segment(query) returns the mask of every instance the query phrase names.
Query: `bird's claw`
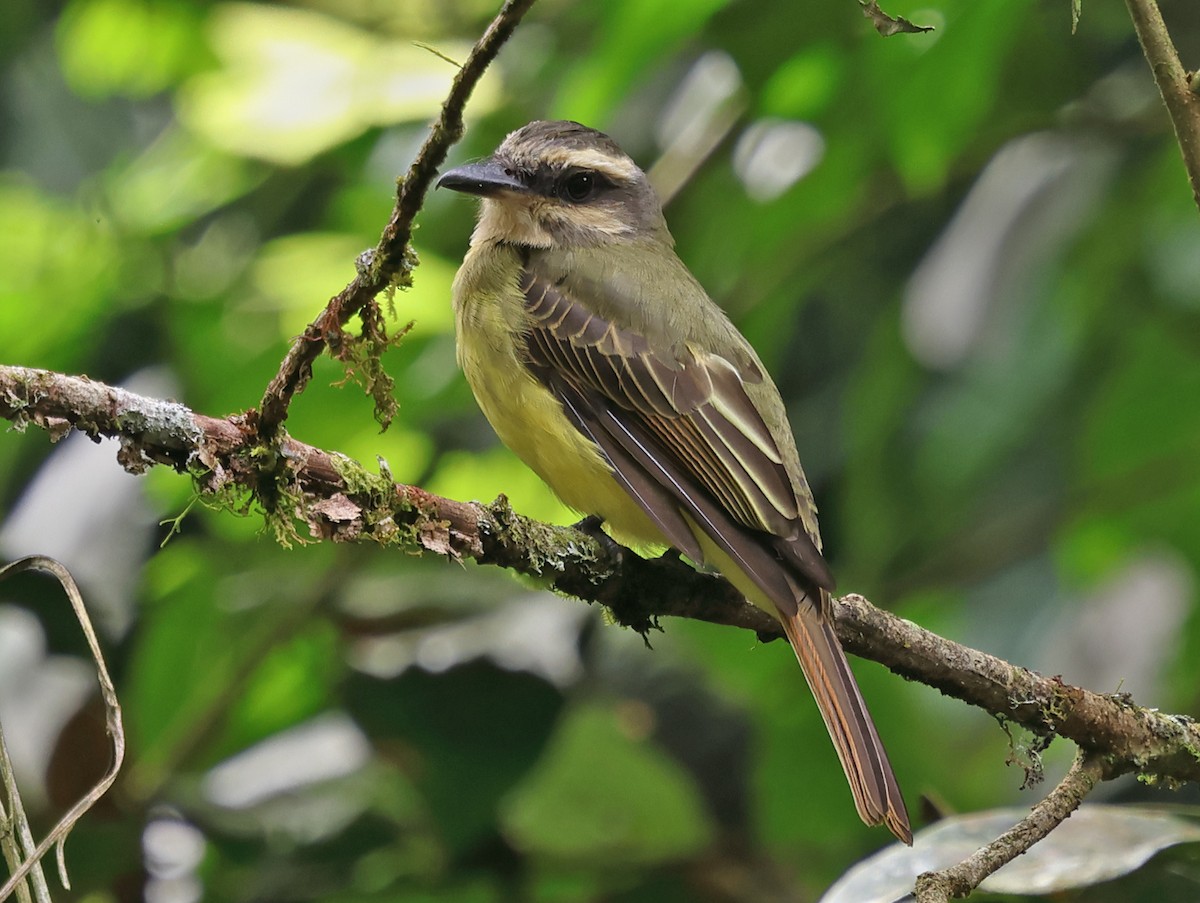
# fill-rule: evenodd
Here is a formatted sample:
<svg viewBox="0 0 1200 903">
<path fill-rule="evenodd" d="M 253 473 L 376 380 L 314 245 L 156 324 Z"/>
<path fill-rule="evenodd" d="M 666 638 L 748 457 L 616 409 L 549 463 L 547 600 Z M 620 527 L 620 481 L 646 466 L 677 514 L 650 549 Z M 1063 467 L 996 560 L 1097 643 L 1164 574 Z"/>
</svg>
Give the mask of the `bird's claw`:
<svg viewBox="0 0 1200 903">
<path fill-rule="evenodd" d="M 573 528 L 595 539 L 604 549 L 607 554 L 619 565 L 623 561 L 624 548 L 603 529 L 604 518 L 594 515 L 588 515 L 573 525 Z"/>
</svg>

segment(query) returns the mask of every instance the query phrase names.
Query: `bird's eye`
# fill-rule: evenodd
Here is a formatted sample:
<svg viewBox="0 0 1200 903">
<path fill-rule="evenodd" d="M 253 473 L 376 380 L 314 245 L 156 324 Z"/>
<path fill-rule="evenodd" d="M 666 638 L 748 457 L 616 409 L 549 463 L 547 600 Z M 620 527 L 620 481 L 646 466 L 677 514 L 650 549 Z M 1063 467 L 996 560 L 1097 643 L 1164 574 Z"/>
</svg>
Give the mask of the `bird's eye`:
<svg viewBox="0 0 1200 903">
<path fill-rule="evenodd" d="M 568 175 L 560 184 L 560 194 L 564 199 L 574 203 L 579 203 L 587 200 L 594 195 L 599 185 L 599 181 L 595 173 L 584 171 L 578 171 Z"/>
</svg>

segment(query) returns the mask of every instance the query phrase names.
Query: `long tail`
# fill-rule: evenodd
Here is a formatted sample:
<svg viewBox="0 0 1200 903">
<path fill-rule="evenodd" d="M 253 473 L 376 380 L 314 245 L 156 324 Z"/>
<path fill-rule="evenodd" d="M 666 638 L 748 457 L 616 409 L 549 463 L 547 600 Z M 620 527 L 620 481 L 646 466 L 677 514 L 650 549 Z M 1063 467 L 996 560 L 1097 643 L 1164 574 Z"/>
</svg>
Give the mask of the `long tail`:
<svg viewBox="0 0 1200 903">
<path fill-rule="evenodd" d="M 833 741 L 850 786 L 858 813 L 868 825 L 884 823 L 899 840 L 911 846 L 912 836 L 908 814 L 890 763 L 831 623 L 805 600 L 800 603 L 794 615 L 780 614 L 780 618 Z"/>
</svg>

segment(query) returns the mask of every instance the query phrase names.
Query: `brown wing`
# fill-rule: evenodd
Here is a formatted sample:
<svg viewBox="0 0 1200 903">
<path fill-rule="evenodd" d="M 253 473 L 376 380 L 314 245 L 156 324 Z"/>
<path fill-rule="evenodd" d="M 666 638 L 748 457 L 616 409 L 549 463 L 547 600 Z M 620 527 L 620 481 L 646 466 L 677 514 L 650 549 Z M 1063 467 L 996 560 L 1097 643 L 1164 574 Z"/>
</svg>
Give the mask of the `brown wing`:
<svg viewBox="0 0 1200 903">
<path fill-rule="evenodd" d="M 677 548 L 700 561 L 700 549 L 681 512 L 685 512 L 734 558 L 785 613 L 795 612 L 797 594 L 785 576 L 790 569 L 806 584 L 831 590 L 834 582 L 825 561 L 800 521 L 800 504 L 778 446 L 746 390 L 735 366 L 724 358 L 685 347 L 666 352 L 651 348 L 644 337 L 600 317 L 584 302 L 527 270 L 519 283 L 532 321 L 526 337 L 529 368 L 559 398 L 569 418 L 603 450 L 616 476 Z"/>
</svg>

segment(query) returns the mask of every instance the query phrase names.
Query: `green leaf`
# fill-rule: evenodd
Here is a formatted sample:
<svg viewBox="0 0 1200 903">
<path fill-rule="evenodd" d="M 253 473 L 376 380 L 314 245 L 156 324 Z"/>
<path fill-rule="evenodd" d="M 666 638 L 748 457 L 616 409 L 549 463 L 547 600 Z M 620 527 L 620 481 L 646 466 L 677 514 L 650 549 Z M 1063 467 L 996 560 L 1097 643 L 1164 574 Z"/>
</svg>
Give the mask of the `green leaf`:
<svg viewBox="0 0 1200 903">
<path fill-rule="evenodd" d="M 349 681 L 344 691 L 348 708 L 376 744 L 397 753 L 424 796 L 443 840 L 454 853 L 466 854 L 495 830 L 497 804 L 535 762 L 549 737 L 562 702 L 559 692 L 545 681 L 528 673 L 507 671 L 484 661 L 476 661 L 435 674 L 413 666 L 394 680 L 381 680 L 359 675 Z"/>
<path fill-rule="evenodd" d="M 696 853 L 712 840 L 712 826 L 687 775 L 614 707 L 591 704 L 575 708 L 561 725 L 540 766 L 507 802 L 503 819 L 506 833 L 514 845 L 531 853 L 561 860 L 586 859 L 607 864 L 651 864 Z"/>
<path fill-rule="evenodd" d="M 453 66 L 427 50 L 407 42 L 388 41 L 324 15 L 300 9 L 248 3 L 227 3 L 216 6 L 209 21 L 209 37 L 222 68 L 195 76 L 179 93 L 179 117 L 218 149 L 294 166 L 375 126 L 431 118 L 440 105 L 456 72 Z M 489 73 L 472 96 L 472 112 L 477 115 L 498 99 L 497 76 Z M 453 58 L 463 59 L 470 47 L 459 42 L 440 43 L 437 50 Z"/>
<path fill-rule="evenodd" d="M 202 61 L 203 52 L 200 48 L 200 18 L 194 5 L 155 0 L 76 0 L 67 7 L 57 25 L 56 36 L 62 71 L 71 88 L 82 97 L 101 98 L 116 94 L 137 97 L 152 95 L 172 86 Z"/>
<path fill-rule="evenodd" d="M 1059 893 L 1096 884 L 1136 871 L 1158 852 L 1176 844 L 1200 842 L 1200 827 L 1191 821 L 1155 808 L 1105 805 L 1085 805 L 1031 849 L 987 878 L 979 888 L 985 892 L 1026 895 Z M 1026 808 L 1010 808 L 950 817 L 916 834 L 912 848 L 895 844 L 856 865 L 828 890 L 819 903 L 892 903 L 910 892 L 917 876 L 923 872 L 945 868 L 961 861 L 1029 814 Z"/>
</svg>

